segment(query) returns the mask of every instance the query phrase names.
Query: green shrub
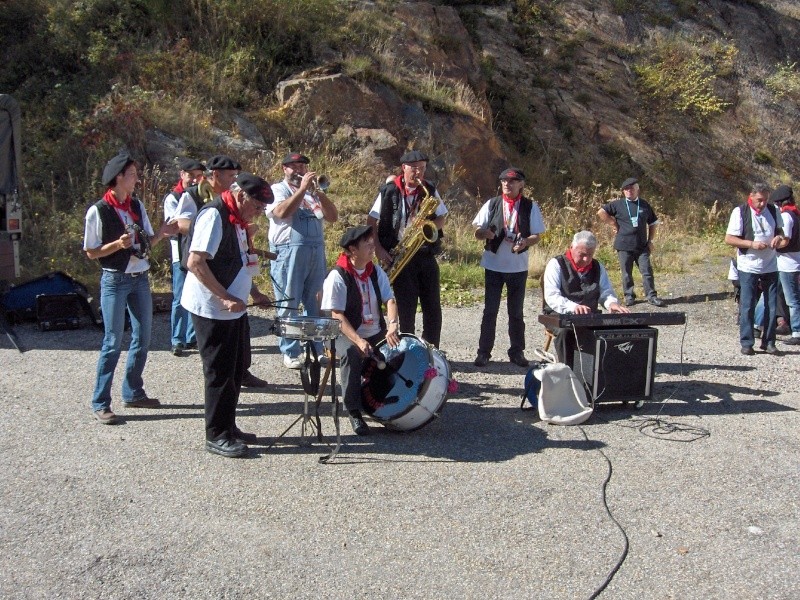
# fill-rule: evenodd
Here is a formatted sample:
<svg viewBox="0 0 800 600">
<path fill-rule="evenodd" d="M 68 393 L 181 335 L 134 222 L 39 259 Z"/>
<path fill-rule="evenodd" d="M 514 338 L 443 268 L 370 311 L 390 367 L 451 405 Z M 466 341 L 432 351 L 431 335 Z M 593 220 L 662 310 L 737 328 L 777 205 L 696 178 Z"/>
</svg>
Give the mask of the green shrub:
<svg viewBox="0 0 800 600">
<path fill-rule="evenodd" d="M 800 101 L 800 71 L 797 70 L 797 62 L 788 62 L 778 65 L 775 72 L 767 78 L 765 82 L 767 87 L 778 100 L 785 98 L 792 99 L 796 101 Z"/>
</svg>

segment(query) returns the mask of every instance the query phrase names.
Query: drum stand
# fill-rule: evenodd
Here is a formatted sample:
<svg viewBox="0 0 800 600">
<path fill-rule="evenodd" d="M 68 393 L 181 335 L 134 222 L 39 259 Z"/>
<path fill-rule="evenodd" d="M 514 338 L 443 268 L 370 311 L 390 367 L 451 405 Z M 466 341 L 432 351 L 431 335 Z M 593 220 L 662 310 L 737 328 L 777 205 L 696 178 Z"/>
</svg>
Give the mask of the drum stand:
<svg viewBox="0 0 800 600">
<path fill-rule="evenodd" d="M 270 449 L 296 425 L 301 422 L 301 446 L 311 446 L 311 441 L 306 438 L 306 431 L 316 430 L 317 440 L 323 442 L 319 409 L 329 378 L 331 387 L 332 413 L 334 421 L 336 443 L 330 454 L 319 458 L 320 463 L 327 463 L 336 457 L 341 447 L 340 407 L 336 390 L 335 361 L 336 361 L 335 338 L 331 338 L 330 343 L 330 350 L 328 354 L 329 362 L 316 394 L 315 403 L 315 414 L 313 418 L 310 412 L 310 399 L 314 395 L 304 388 L 304 400 L 303 413 L 299 416 L 267 446 L 266 450 Z M 306 351 L 308 356 L 311 350 L 312 340 L 306 340 Z"/>
</svg>

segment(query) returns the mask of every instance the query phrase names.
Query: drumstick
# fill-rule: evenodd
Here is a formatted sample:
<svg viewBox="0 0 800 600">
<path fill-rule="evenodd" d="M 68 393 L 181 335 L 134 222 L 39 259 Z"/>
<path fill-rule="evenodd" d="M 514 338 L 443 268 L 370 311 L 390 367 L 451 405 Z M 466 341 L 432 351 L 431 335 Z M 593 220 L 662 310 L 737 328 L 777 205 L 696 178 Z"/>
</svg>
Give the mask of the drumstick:
<svg viewBox="0 0 800 600">
<path fill-rule="evenodd" d="M 263 258 L 273 260 L 277 259 L 277 254 L 267 250 L 253 248 L 253 253 Z"/>
</svg>

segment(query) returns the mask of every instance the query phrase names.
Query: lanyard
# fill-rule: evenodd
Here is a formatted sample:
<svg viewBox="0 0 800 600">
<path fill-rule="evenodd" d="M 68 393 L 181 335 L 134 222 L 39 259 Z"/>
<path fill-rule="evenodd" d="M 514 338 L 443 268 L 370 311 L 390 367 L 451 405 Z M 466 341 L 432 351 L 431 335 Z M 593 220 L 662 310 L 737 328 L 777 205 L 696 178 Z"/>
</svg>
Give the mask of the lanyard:
<svg viewBox="0 0 800 600">
<path fill-rule="evenodd" d="M 638 226 L 638 222 L 640 211 L 640 207 L 639 198 L 637 198 L 636 203 L 637 207 L 636 216 L 634 217 L 631 213 L 629 205 L 630 201 L 626 199 L 625 203 L 631 222 L 634 227 Z"/>
</svg>

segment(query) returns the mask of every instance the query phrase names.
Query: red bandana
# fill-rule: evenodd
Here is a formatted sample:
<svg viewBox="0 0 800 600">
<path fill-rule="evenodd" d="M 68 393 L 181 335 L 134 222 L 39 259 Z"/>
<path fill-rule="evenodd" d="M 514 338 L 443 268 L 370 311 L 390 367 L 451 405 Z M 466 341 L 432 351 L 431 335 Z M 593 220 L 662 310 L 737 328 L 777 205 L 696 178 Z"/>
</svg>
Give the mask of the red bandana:
<svg viewBox="0 0 800 600">
<path fill-rule="evenodd" d="M 253 247 L 249 230 L 248 228 L 249 222 L 242 219 L 237 205 L 232 193 L 228 189 L 220 194 L 220 196 L 223 202 L 229 210 L 229 220 L 232 224 L 241 226 L 245 230 L 247 237 L 249 250 Z"/>
<path fill-rule="evenodd" d="M 183 194 L 185 191 L 182 181 L 180 179 L 174 187 L 172 191 L 178 194 Z"/>
<path fill-rule="evenodd" d="M 763 209 L 758 209 L 753 205 L 752 198 L 748 196 L 748 204 L 753 211 L 754 211 L 757 216 L 760 215 L 760 214 Z M 767 204 L 763 205 L 766 206 L 766 205 Z"/>
<path fill-rule="evenodd" d="M 788 212 L 793 212 L 799 215 L 800 217 L 800 211 L 796 205 L 792 204 L 784 204 L 781 208 L 781 213 Z"/>
<path fill-rule="evenodd" d="M 131 196 L 127 196 L 123 202 L 120 202 L 112 189 L 108 189 L 102 199 L 114 208 L 128 213 L 134 222 L 136 222 L 140 219 L 132 209 L 131 204 L 132 200 Z"/>
<path fill-rule="evenodd" d="M 513 209 L 514 204 L 522 197 L 521 191 L 516 198 L 512 198 L 504 194 L 502 196 L 503 199 L 509 207 L 509 209 Z"/>
<path fill-rule="evenodd" d="M 362 274 L 358 274 L 353 266 L 346 253 L 342 252 L 337 260 L 336 265 L 340 267 L 357 279 L 361 280 L 362 282 L 366 282 L 371 275 L 374 269 L 374 265 L 370 260 L 367 264 Z"/>
<path fill-rule="evenodd" d="M 584 267 L 578 267 L 574 260 L 571 252 L 571 248 L 568 248 L 565 254 L 565 256 L 574 269 L 579 273 L 583 274 L 588 272 L 592 267 L 592 261 Z"/>
</svg>

